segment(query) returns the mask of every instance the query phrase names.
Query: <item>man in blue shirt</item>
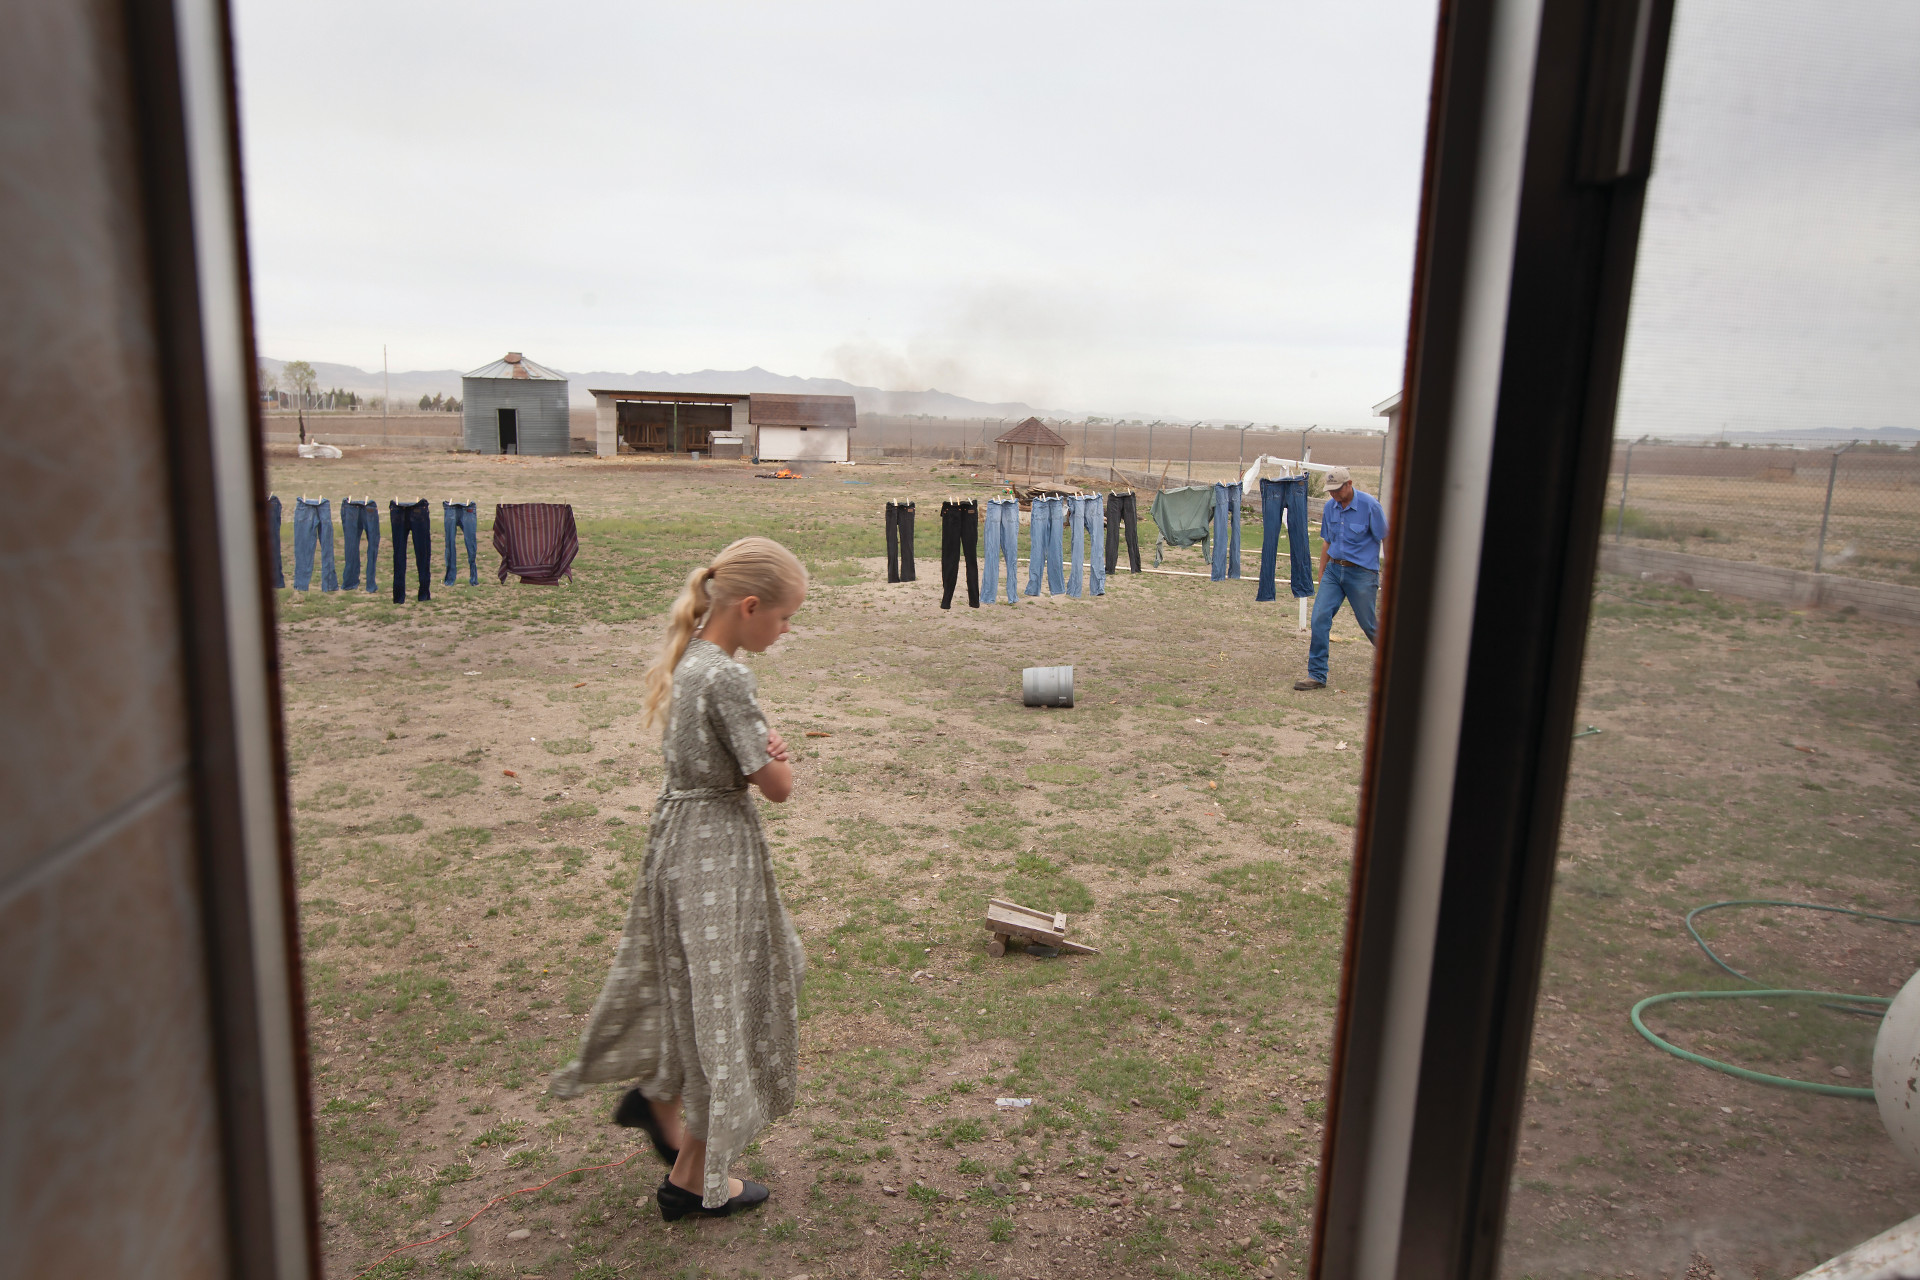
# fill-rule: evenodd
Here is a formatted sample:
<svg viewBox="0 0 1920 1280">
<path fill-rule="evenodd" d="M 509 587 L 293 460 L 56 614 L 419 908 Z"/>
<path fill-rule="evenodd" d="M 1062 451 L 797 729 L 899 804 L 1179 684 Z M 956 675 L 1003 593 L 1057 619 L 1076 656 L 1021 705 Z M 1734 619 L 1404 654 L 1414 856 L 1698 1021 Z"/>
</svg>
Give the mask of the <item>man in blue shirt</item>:
<svg viewBox="0 0 1920 1280">
<path fill-rule="evenodd" d="M 1351 603 L 1356 621 L 1371 643 L 1375 640 L 1376 604 L 1381 544 L 1387 533 L 1387 521 L 1381 504 L 1371 495 L 1357 490 L 1346 467 L 1333 467 L 1327 474 L 1325 483 L 1329 496 L 1323 509 L 1321 527 L 1323 546 L 1320 565 L 1321 576 L 1313 607 L 1307 678 L 1294 684 L 1297 691 L 1324 689 L 1329 675 L 1330 628 L 1343 600 Z"/>
</svg>

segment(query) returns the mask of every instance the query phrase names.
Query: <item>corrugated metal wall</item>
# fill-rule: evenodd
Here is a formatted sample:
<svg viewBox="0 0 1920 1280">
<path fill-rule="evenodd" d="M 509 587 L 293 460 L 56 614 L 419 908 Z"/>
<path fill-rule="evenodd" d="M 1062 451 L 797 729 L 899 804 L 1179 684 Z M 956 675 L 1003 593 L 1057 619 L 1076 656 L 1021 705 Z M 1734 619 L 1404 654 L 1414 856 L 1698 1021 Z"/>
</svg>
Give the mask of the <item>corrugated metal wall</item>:
<svg viewBox="0 0 1920 1280">
<path fill-rule="evenodd" d="M 507 408 L 517 409 L 519 452 L 524 455 L 566 455 L 569 451 L 568 383 L 549 379 L 493 379 L 463 378 L 463 449 L 487 453 L 500 453 L 497 410 Z"/>
</svg>

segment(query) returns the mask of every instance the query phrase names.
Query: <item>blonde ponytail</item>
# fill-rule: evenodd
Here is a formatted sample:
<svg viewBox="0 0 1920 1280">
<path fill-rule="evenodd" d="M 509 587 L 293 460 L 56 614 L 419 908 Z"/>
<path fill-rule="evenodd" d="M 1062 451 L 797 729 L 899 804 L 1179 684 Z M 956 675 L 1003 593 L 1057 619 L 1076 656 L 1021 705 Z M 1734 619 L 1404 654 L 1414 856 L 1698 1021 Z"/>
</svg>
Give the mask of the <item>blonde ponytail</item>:
<svg viewBox="0 0 1920 1280">
<path fill-rule="evenodd" d="M 726 608 L 751 595 L 767 602 L 786 602 L 798 598 L 808 582 L 805 568 L 792 552 L 772 539 L 752 535 L 729 544 L 709 565 L 693 570 L 670 610 L 667 630 L 656 657 L 644 676 L 643 721 L 650 726 L 661 723 L 669 712 L 674 672 L 702 621 L 715 609 Z"/>
</svg>

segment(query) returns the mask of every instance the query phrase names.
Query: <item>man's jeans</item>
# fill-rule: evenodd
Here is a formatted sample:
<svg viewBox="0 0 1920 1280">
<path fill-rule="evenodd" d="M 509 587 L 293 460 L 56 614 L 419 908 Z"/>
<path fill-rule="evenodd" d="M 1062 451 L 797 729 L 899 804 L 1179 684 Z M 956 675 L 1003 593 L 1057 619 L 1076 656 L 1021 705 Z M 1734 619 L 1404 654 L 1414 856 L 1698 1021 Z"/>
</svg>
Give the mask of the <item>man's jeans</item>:
<svg viewBox="0 0 1920 1280">
<path fill-rule="evenodd" d="M 457 583 L 458 558 L 456 534 L 463 531 L 469 569 L 469 585 L 477 585 L 477 502 L 462 504 L 443 501 L 445 557 L 445 575 L 443 585 L 450 586 Z"/>
<path fill-rule="evenodd" d="M 411 535 L 419 580 L 416 601 L 430 600 L 430 526 L 427 500 L 423 499 L 406 505 L 389 501 L 390 532 L 394 547 L 393 584 L 393 599 L 396 604 L 406 602 L 407 539 Z"/>
<path fill-rule="evenodd" d="M 345 572 L 342 584 L 344 589 L 352 590 L 359 586 L 361 569 L 360 549 L 363 532 L 366 544 L 366 574 L 365 589 L 369 594 L 377 591 L 376 576 L 377 557 L 380 541 L 380 520 L 377 506 L 372 500 L 362 501 L 343 499 L 340 515 L 345 552 Z"/>
<path fill-rule="evenodd" d="M 297 499 L 294 512 L 295 589 L 307 591 L 311 585 L 316 545 L 321 553 L 322 592 L 338 591 L 333 542 L 333 528 L 330 499 L 308 499 L 303 497 Z"/>
<path fill-rule="evenodd" d="M 1137 501 L 1133 492 L 1115 492 L 1108 496 L 1105 514 L 1106 538 L 1105 573 L 1116 572 L 1123 524 L 1129 558 L 1130 573 L 1137 574 L 1143 571 L 1137 533 Z"/>
<path fill-rule="evenodd" d="M 1001 560 L 1005 561 L 1008 604 L 1017 604 L 1019 597 L 1017 583 L 1019 516 L 1018 501 L 1012 498 L 994 498 L 987 501 L 984 512 L 984 550 L 986 572 L 983 599 L 988 604 L 996 603 L 998 574 Z"/>
<path fill-rule="evenodd" d="M 1314 599 L 1308 666 L 1308 677 L 1322 683 L 1327 683 L 1329 670 L 1330 628 L 1343 600 L 1351 603 L 1356 621 L 1370 642 L 1375 640 L 1376 618 L 1375 607 L 1379 575 L 1377 571 L 1329 561 Z"/>
<path fill-rule="evenodd" d="M 885 533 L 889 584 L 916 580 L 914 539 L 915 503 L 888 501 L 885 510 Z"/>
<path fill-rule="evenodd" d="M 1215 483 L 1213 487 L 1214 509 L 1211 579 L 1215 581 L 1241 579 L 1241 518 L 1242 492 L 1240 482 Z"/>
<path fill-rule="evenodd" d="M 1040 589 L 1043 564 L 1046 571 L 1050 594 L 1057 595 L 1064 594 L 1064 574 L 1062 556 L 1062 539 L 1064 516 L 1064 503 L 1060 497 L 1035 497 L 1031 504 L 1029 596 L 1038 596 Z"/>
<path fill-rule="evenodd" d="M 1082 594 L 1082 562 L 1087 568 L 1087 585 L 1092 596 L 1104 596 L 1104 517 L 1102 496 L 1096 494 L 1067 498 L 1067 523 L 1072 532 L 1072 555 L 1067 587 L 1068 597 L 1079 598 Z"/>
<path fill-rule="evenodd" d="M 1277 550 L 1283 511 L 1288 533 L 1292 596 L 1304 599 L 1315 594 L 1309 536 L 1307 478 L 1265 479 L 1260 480 L 1263 517 L 1263 541 L 1260 564 L 1260 580 L 1255 601 L 1274 601 Z"/>
<path fill-rule="evenodd" d="M 281 546 L 283 514 L 281 500 L 275 495 L 270 495 L 267 501 L 268 522 L 270 538 L 271 554 L 273 562 L 273 587 L 278 588 L 285 588 Z"/>
</svg>

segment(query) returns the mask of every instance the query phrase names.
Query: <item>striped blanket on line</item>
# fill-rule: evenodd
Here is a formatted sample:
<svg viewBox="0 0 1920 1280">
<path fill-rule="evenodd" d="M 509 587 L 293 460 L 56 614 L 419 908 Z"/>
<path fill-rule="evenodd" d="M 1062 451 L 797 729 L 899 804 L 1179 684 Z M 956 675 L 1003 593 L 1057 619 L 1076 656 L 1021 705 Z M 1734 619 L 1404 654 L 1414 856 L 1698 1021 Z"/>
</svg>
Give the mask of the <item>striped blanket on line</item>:
<svg viewBox="0 0 1920 1280">
<path fill-rule="evenodd" d="M 524 503 L 496 505 L 492 534 L 493 545 L 501 558 L 498 577 L 503 584 L 510 573 L 519 575 L 523 583 L 551 585 L 571 576 L 570 566 L 578 551 L 578 539 L 573 511 L 569 504 Z"/>
</svg>

